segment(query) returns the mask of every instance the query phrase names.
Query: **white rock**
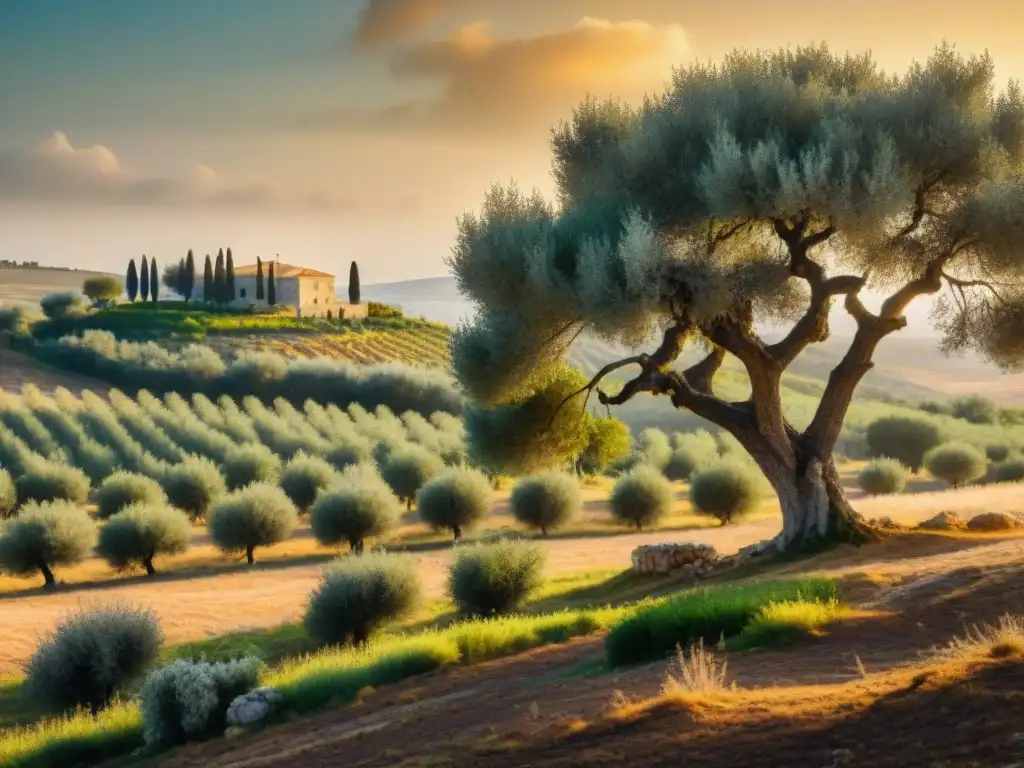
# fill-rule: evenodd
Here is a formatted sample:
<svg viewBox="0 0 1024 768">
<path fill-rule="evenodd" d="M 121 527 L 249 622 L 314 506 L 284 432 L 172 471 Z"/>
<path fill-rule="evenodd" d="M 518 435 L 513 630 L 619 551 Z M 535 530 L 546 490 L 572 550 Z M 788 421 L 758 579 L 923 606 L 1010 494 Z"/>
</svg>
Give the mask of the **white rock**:
<svg viewBox="0 0 1024 768">
<path fill-rule="evenodd" d="M 231 726 L 242 726 L 261 721 L 271 715 L 282 700 L 281 694 L 275 689 L 271 687 L 262 687 L 237 697 L 230 704 L 227 713 L 227 723 Z"/>
</svg>

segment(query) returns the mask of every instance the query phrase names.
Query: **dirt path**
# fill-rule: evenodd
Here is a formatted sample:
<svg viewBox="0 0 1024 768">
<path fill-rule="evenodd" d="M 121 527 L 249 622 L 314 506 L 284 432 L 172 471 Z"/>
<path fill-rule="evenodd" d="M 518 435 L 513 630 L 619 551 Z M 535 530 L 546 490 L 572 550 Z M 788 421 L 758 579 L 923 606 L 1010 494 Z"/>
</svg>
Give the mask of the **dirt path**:
<svg viewBox="0 0 1024 768">
<path fill-rule="evenodd" d="M 693 718 L 678 712 L 668 728 L 657 716 L 643 721 L 647 736 L 623 728 L 570 735 L 590 722 L 599 724 L 613 697 L 636 699 L 657 695 L 666 670 L 662 663 L 594 677 L 572 672 L 602 654 L 602 638 L 589 637 L 493 663 L 430 675 L 372 693 L 358 705 L 285 724 L 239 740 L 220 740 L 187 748 L 158 764 L 170 768 L 265 766 L 510 766 L 679 765 L 678 740 L 693 729 Z M 848 722 L 854 713 L 866 717 L 868 698 L 887 704 L 886 695 L 915 684 L 902 667 L 920 660 L 920 652 L 961 633 L 964 621 L 989 621 L 1024 604 L 1024 564 L 1012 542 L 968 544 L 944 560 L 932 551 L 935 541 L 901 541 L 879 549 L 877 559 L 860 554 L 861 565 L 882 574 L 898 550 L 908 574 L 920 560 L 924 571 L 945 561 L 946 587 L 902 601 L 905 611 L 847 620 L 833 627 L 825 638 L 797 648 L 729 655 L 729 675 L 745 692 L 763 690 L 778 703 L 759 701 L 728 716 L 734 720 L 691 733 L 703 746 L 699 753 L 686 752 L 688 765 L 829 765 L 830 748 L 848 748 L 864 755 L 887 719 L 873 720 L 860 745 Z M 888 749 L 903 762 L 889 760 L 887 754 L 861 765 L 933 765 L 939 750 L 979 750 L 979 741 L 1002 750 L 1024 750 L 1024 744 L 994 743 L 999 731 L 981 727 L 985 719 L 964 704 L 959 708 L 895 709 L 891 717 L 907 719 L 906 729 L 890 728 Z M 758 746 L 732 753 L 730 728 L 741 737 L 757 725 Z M 1015 716 L 1003 711 L 1010 703 L 1001 699 L 991 721 L 1006 729 Z M 994 569 L 962 568 L 961 556 L 978 555 Z M 1000 696 L 1014 692 L 1024 680 L 1019 667 L 999 678 L 1014 681 Z M 930 755 L 928 762 L 915 762 L 905 751 L 923 737 L 920 754 Z M 946 763 L 942 765 L 1010 765 L 1006 762 Z M 801 739 L 811 740 L 801 755 L 794 744 Z M 992 681 L 973 682 L 975 692 Z M 869 675 L 862 679 L 858 659 Z M 965 735 L 963 722 L 976 731 Z M 778 719 L 788 706 L 791 716 Z"/>
</svg>

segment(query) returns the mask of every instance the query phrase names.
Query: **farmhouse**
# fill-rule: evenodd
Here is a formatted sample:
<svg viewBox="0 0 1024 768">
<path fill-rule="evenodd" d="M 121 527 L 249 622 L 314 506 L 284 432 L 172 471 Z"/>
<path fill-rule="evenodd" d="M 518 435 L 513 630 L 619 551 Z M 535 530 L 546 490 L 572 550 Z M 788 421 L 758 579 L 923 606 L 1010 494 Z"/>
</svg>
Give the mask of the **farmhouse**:
<svg viewBox="0 0 1024 768">
<path fill-rule="evenodd" d="M 327 272 L 273 261 L 274 269 L 277 307 L 292 307 L 299 317 L 323 317 L 329 310 L 333 317 L 357 318 L 366 317 L 367 307 L 365 303 L 354 305 L 340 301 L 335 291 L 335 276 Z M 257 264 L 235 267 L 235 298 L 230 305 L 234 307 L 267 307 L 267 289 L 271 262 L 263 262 L 263 299 L 257 299 Z M 198 293 L 202 299 L 201 286 Z"/>
</svg>

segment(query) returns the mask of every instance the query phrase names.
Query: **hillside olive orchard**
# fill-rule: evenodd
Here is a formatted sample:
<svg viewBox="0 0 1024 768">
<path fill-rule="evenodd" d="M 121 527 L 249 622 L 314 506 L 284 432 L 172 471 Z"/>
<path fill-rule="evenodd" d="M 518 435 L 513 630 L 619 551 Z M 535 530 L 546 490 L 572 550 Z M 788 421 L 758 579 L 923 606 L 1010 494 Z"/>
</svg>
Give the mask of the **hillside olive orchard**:
<svg viewBox="0 0 1024 768">
<path fill-rule="evenodd" d="M 869 55 L 839 57 L 819 46 L 771 53 L 734 53 L 720 66 L 696 65 L 677 71 L 667 91 L 637 107 L 586 100 L 552 136 L 557 206 L 513 188 L 492 187 L 479 214 L 463 217 L 449 262 L 461 290 L 479 306 L 477 318 L 453 336 L 454 369 L 478 408 L 500 415 L 503 425 L 545 434 L 537 409 L 579 408 L 594 391 L 602 404 L 619 405 L 644 392 L 663 397 L 732 434 L 757 462 L 780 499 L 784 523 L 774 545 L 784 550 L 824 537 L 860 538 L 868 531 L 844 496 L 833 453 L 856 387 L 870 368 L 878 342 L 907 325 L 904 312 L 914 300 L 937 295 L 935 320 L 947 351 L 974 349 L 1006 369 L 1024 363 L 1024 96 L 1016 83 L 997 94 L 989 57 L 966 59 L 945 45 L 927 61 L 898 76 L 883 74 Z M 800 431 L 786 420 L 780 395 L 781 375 L 808 346 L 829 337 L 829 311 L 837 301 L 856 323 L 856 334 L 825 386 L 812 420 Z M 558 367 L 570 343 L 585 331 L 654 350 L 610 361 L 593 378 L 568 392 Z M 715 395 L 714 378 L 728 354 L 741 361 L 751 382 L 750 398 L 738 403 Z M 673 366 L 687 343 L 705 348 L 700 361 L 682 371 Z M 757 331 L 767 322 L 788 324 L 787 334 L 770 344 Z M 637 372 L 621 387 L 600 387 L 604 378 L 627 367 Z M 508 437 L 526 453 L 545 449 L 551 442 Z M 885 294 L 878 310 L 868 309 L 867 290 Z"/>
</svg>

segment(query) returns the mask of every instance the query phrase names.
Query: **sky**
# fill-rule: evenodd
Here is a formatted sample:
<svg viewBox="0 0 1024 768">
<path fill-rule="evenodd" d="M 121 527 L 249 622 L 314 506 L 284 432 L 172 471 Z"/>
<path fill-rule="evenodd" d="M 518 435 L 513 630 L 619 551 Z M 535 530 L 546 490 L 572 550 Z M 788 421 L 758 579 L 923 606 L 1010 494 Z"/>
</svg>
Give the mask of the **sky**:
<svg viewBox="0 0 1024 768">
<path fill-rule="evenodd" d="M 677 65 L 719 60 L 733 48 L 773 48 L 824 41 L 839 51 L 871 50 L 884 68 L 895 71 L 924 58 L 945 38 L 966 53 L 991 52 L 1001 81 L 1024 76 L 1024 4 L 1016 0 L 858 0 L 334 0 L 0 0 L 0 257 L 120 272 L 129 259 L 145 253 L 167 264 L 192 248 L 199 256 L 230 245 L 238 264 L 269 257 L 344 274 L 349 260 L 358 260 L 364 284 L 443 275 L 458 216 L 477 209 L 489 183 L 510 181 L 551 194 L 549 132 L 588 93 L 634 101 L 661 89 Z"/>
</svg>

